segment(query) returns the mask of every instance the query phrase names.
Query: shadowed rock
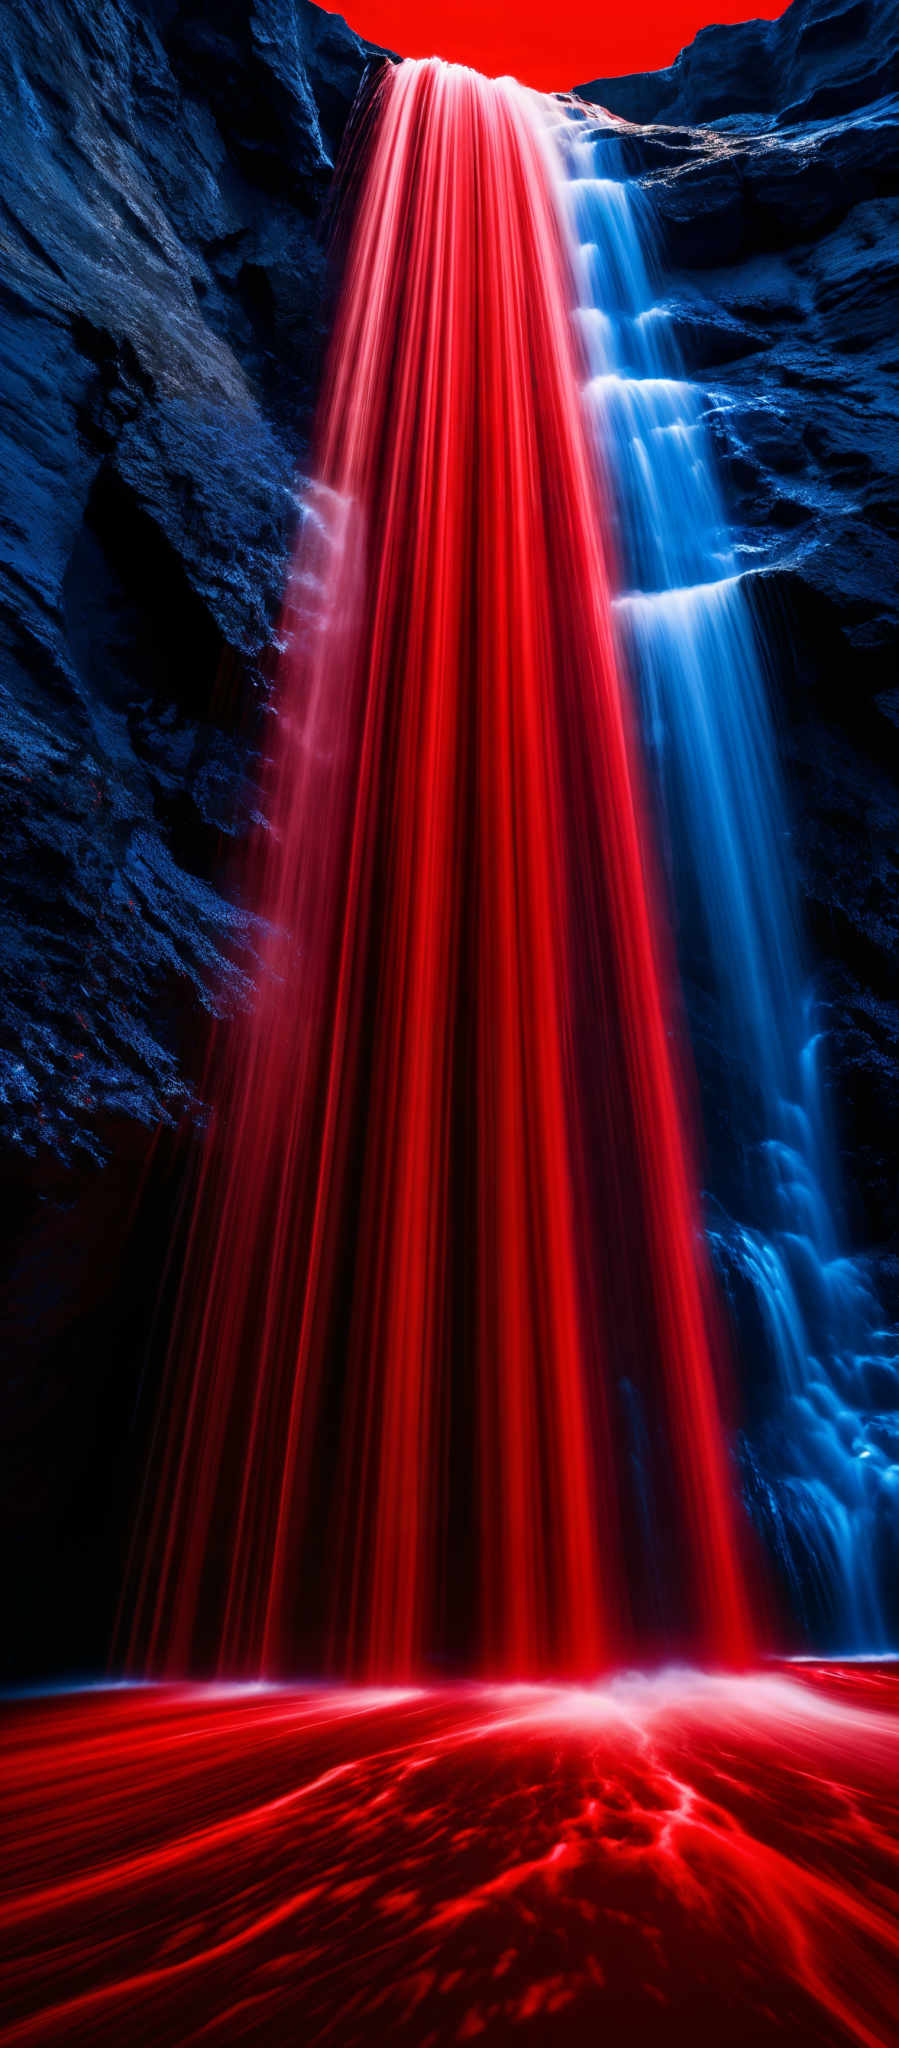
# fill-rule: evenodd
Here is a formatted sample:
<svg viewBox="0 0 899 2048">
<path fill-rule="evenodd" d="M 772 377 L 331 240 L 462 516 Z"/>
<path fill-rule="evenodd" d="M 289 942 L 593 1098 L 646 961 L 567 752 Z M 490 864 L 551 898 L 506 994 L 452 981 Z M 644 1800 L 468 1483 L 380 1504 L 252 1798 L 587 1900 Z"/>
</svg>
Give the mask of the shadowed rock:
<svg viewBox="0 0 899 2048">
<path fill-rule="evenodd" d="M 242 981 L 232 951 L 246 921 L 216 883 L 215 838 L 247 823 L 247 748 L 232 737 L 236 705 L 251 706 L 281 586 L 326 317 L 326 261 L 316 224 L 340 137 L 369 53 L 341 21 L 297 0 L 216 6 L 24 0 L 7 10 L 0 62 L 0 117 L 3 121 L 0 484 L 0 643 L 2 647 L 0 805 L 7 897 L 0 937 L 0 1028 L 3 1034 L 2 1112 L 7 1135 L 27 1147 L 97 1151 L 103 1120 L 124 1113 L 148 1123 L 177 1111 L 189 1092 L 176 1051 L 175 1019 L 186 1003 L 226 1005 Z M 216 700 L 216 672 L 225 658 L 237 658 L 244 687 Z"/>
<path fill-rule="evenodd" d="M 771 116 L 784 123 L 833 117 L 896 89 L 899 60 L 899 18 L 892 0 L 797 0 L 775 21 L 753 20 L 735 26 L 703 28 L 670 67 L 653 72 L 607 79 L 598 78 L 577 88 L 583 96 L 634 122 L 690 124 L 749 114 Z"/>
</svg>

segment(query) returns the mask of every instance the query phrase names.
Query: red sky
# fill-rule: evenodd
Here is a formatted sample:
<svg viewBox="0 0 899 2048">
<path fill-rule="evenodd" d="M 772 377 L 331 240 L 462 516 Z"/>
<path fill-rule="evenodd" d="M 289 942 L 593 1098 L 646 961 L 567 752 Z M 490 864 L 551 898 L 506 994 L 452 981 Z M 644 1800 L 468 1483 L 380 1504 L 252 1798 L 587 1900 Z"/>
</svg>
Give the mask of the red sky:
<svg viewBox="0 0 899 2048">
<path fill-rule="evenodd" d="M 511 72 L 527 83 L 545 89 L 563 89 L 595 78 L 668 65 L 701 26 L 713 21 L 733 23 L 755 17 L 773 18 L 785 11 L 786 0 L 564 0 L 463 0 L 374 0 L 346 0 L 341 9 L 354 29 L 366 38 L 406 56 L 437 55 L 469 64 L 491 75 Z"/>
</svg>

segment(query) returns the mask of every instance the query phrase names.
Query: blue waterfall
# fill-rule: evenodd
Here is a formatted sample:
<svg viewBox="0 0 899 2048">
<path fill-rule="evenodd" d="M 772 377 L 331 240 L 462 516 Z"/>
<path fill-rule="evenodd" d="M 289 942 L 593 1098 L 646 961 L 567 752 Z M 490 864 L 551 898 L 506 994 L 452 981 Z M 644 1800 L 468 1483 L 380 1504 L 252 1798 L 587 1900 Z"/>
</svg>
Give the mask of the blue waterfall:
<svg viewBox="0 0 899 2048">
<path fill-rule="evenodd" d="M 648 193 L 630 170 L 639 134 L 608 117 L 570 110 L 551 130 L 559 167 L 559 200 L 575 267 L 590 413 L 615 515 L 611 546 L 622 657 L 639 697 L 700 1074 L 710 1155 L 707 1231 L 736 1329 L 747 1420 L 741 1452 L 745 1495 L 804 1645 L 840 1652 L 881 1650 L 890 1636 L 889 1586 L 899 1564 L 899 1363 L 863 1265 L 842 1251 L 839 1176 L 819 1075 L 820 1030 L 803 955 L 788 820 L 759 635 L 716 479 L 707 393 L 685 378 L 671 315 L 660 295 L 657 234 Z"/>
</svg>

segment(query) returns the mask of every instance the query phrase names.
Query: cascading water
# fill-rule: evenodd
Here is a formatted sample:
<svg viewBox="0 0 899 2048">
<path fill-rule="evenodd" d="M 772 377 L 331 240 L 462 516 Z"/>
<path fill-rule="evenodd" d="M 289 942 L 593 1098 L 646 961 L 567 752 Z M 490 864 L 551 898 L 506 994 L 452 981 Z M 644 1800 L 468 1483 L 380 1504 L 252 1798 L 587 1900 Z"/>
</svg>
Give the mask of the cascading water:
<svg viewBox="0 0 899 2048">
<path fill-rule="evenodd" d="M 258 999 L 250 1017 L 229 1031 L 219 1067 L 217 1128 L 206 1150 L 128 1611 L 132 1659 L 156 1669 L 296 1670 L 322 1660 L 392 1678 L 447 1657 L 514 1674 L 595 1670 L 615 1656 L 675 1649 L 739 1660 L 749 1644 L 727 1449 L 718 1407 L 715 1325 L 675 1047 L 673 1006 L 636 750 L 615 658 L 597 482 L 583 411 L 570 279 L 547 167 L 543 107 L 522 88 L 432 61 L 386 68 L 375 97 L 318 435 L 317 476 L 285 613 L 268 809 L 250 886 L 265 925 Z M 645 1418 L 639 1484 L 617 1466 L 621 1387 Z"/>
<path fill-rule="evenodd" d="M 895 1421 L 899 1383 L 892 1343 L 861 1267 L 839 1251 L 837 1179 L 817 1072 L 817 1024 L 804 975 L 785 807 L 754 624 L 715 482 L 705 394 L 684 377 L 671 318 L 654 282 L 656 239 L 650 199 L 638 180 L 639 134 L 608 117 L 572 111 L 553 131 L 561 174 L 560 203 L 573 241 L 580 296 L 579 322 L 589 363 L 588 402 L 614 513 L 619 589 L 614 604 L 621 656 L 640 694 L 645 744 L 655 777 L 682 961 L 696 988 L 692 1021 L 721 1048 L 729 1096 L 709 1233 L 758 1389 L 747 1452 L 747 1497 L 789 1589 L 796 1615 L 817 1647 L 877 1649 L 885 1643 L 884 1591 L 895 1556 L 899 1478 Z M 708 1126 L 720 1119 L 721 1062 L 708 1100 Z"/>
</svg>

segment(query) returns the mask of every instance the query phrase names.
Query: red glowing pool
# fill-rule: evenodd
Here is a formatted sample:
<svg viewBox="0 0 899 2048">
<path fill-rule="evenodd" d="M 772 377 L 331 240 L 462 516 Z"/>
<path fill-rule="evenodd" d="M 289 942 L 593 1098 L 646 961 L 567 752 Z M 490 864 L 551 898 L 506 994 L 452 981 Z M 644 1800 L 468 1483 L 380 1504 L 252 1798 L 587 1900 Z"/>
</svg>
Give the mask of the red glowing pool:
<svg viewBox="0 0 899 2048">
<path fill-rule="evenodd" d="M 593 1687 L 465 1687 L 429 1689 L 150 1687 L 25 1698 L 5 1709 L 2 1937 L 7 1982 L 0 2042 L 112 2044 L 519 2041 L 523 2043 L 895 2043 L 899 2033 L 899 1679 L 890 1667 L 813 1665 L 727 1678 L 685 1672 L 617 1678 Z"/>
</svg>

